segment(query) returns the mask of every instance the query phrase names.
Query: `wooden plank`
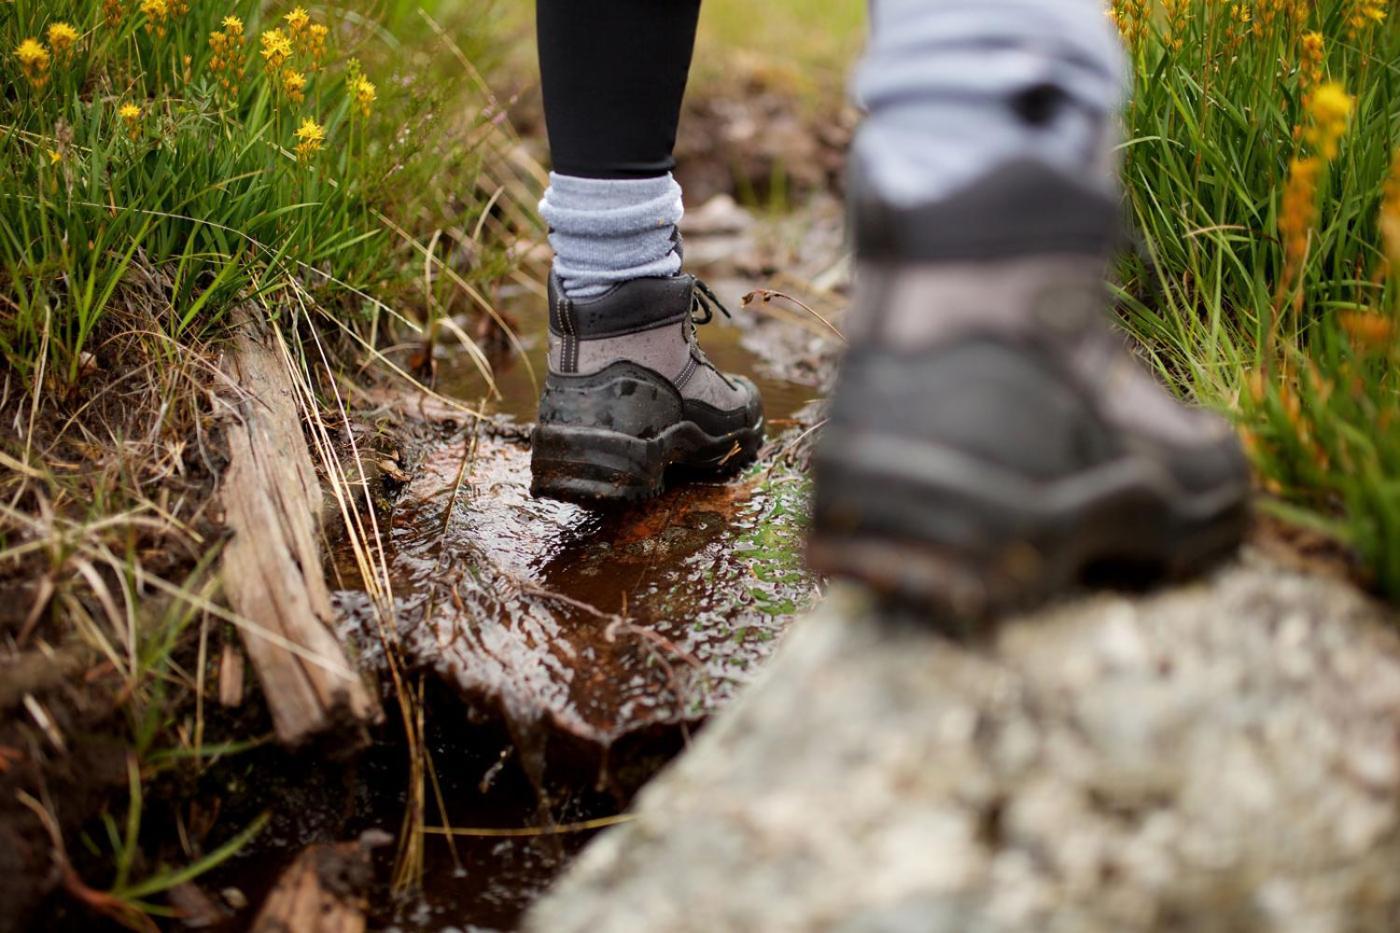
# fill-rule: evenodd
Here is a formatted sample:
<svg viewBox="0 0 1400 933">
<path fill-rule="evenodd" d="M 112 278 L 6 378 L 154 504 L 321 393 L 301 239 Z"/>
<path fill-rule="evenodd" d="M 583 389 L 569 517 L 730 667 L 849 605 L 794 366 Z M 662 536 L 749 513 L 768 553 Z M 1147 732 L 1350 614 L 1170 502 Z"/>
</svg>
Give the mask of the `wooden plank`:
<svg viewBox="0 0 1400 933">
<path fill-rule="evenodd" d="M 251 624 L 241 629 L 245 646 L 272 713 L 276 734 L 282 743 L 295 746 L 328 729 L 358 726 L 380 718 L 379 706 L 332 633 L 332 610 L 317 541 L 321 490 L 303 431 L 294 385 L 278 346 L 250 311 L 242 308 L 228 368 L 243 393 L 237 404 L 239 419 L 229 427 L 230 464 L 223 481 L 222 494 L 226 522 L 234 534 L 223 555 L 224 591 L 233 610 Z"/>
<path fill-rule="evenodd" d="M 366 927 L 364 890 L 372 875 L 367 851 L 355 842 L 331 845 L 316 845 L 304 850 L 280 878 L 252 926 L 253 933 L 363 933 Z"/>
</svg>

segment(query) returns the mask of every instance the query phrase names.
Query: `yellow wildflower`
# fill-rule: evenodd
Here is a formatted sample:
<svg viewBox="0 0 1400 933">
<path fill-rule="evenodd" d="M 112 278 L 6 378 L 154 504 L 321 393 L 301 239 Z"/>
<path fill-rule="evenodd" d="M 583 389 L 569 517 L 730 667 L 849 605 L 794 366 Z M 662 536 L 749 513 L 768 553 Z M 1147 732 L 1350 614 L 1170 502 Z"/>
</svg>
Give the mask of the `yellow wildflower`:
<svg viewBox="0 0 1400 933">
<path fill-rule="evenodd" d="M 1389 176 L 1385 186 L 1379 222 L 1387 258 L 1392 270 L 1400 269 L 1400 148 L 1394 155 Z"/>
<path fill-rule="evenodd" d="M 159 38 L 164 38 L 166 31 L 164 24 L 169 14 L 169 8 L 165 0 L 141 0 L 140 11 L 148 18 L 144 29 L 149 33 L 153 33 Z"/>
<path fill-rule="evenodd" d="M 308 56 L 311 62 L 311 69 L 315 70 L 320 64 L 325 55 L 328 30 L 325 25 L 313 22 L 298 40 L 298 49 Z"/>
<path fill-rule="evenodd" d="M 1312 123 L 1304 134 L 1305 138 L 1325 160 L 1330 161 L 1336 157 L 1341 139 L 1345 132 L 1354 108 L 1354 100 L 1340 83 L 1330 82 L 1318 87 L 1309 97 L 1308 106 Z"/>
<path fill-rule="evenodd" d="M 110 26 L 116 25 L 124 16 L 124 12 L 123 0 L 103 0 L 102 7 L 103 17 L 106 24 Z"/>
<path fill-rule="evenodd" d="M 1323 65 L 1325 58 L 1325 38 L 1320 32 L 1310 31 L 1301 35 L 1299 58 L 1299 78 L 1303 88 L 1311 87 L 1321 82 Z"/>
<path fill-rule="evenodd" d="M 209 44 L 213 53 L 210 60 L 209 66 L 223 91 L 230 94 L 235 94 L 246 71 L 246 62 L 243 52 L 245 43 L 243 22 L 235 16 L 224 17 L 223 23 L 224 29 L 212 32 L 209 37 Z"/>
<path fill-rule="evenodd" d="M 1317 220 L 1317 187 L 1323 165 L 1322 159 L 1315 157 L 1295 158 L 1291 161 L 1277 225 L 1285 249 L 1285 265 L 1284 282 L 1291 282 L 1301 270 L 1307 255 L 1310 236 Z"/>
<path fill-rule="evenodd" d="M 127 126 L 128 133 L 133 140 L 139 138 L 141 131 L 141 123 L 143 115 L 143 109 L 138 105 L 128 101 L 118 109 L 118 116 Z"/>
<path fill-rule="evenodd" d="M 43 44 L 32 38 L 27 38 L 20 43 L 14 54 L 26 79 L 35 90 L 42 89 L 48 82 L 50 74 L 51 55 Z"/>
<path fill-rule="evenodd" d="M 324 129 L 311 118 L 304 118 L 300 126 L 295 132 L 295 136 L 298 141 L 294 149 L 299 162 L 307 162 L 315 153 L 319 151 L 325 138 Z"/>
<path fill-rule="evenodd" d="M 1388 316 L 1370 311 L 1346 311 L 1338 314 L 1338 322 L 1343 330 L 1351 339 L 1354 346 L 1363 352 L 1382 350 L 1391 347 L 1395 332 L 1395 322 Z"/>
<path fill-rule="evenodd" d="M 1111 0 L 1108 15 L 1117 27 L 1126 45 L 1135 50 L 1147 36 L 1150 13 L 1147 0 Z"/>
<path fill-rule="evenodd" d="M 62 161 L 62 156 L 61 152 L 55 149 L 47 149 L 47 155 L 51 165 L 56 165 Z"/>
<path fill-rule="evenodd" d="M 261 54 L 270 73 L 276 73 L 280 71 L 292 54 L 292 46 L 284 33 L 279 29 L 274 28 L 263 33 L 260 38 L 262 49 Z"/>
<path fill-rule="evenodd" d="M 306 79 L 303 74 L 291 68 L 286 68 L 281 75 L 282 89 L 292 103 L 299 103 L 304 101 L 305 95 Z"/>
<path fill-rule="evenodd" d="M 363 116 L 368 118 L 374 103 L 377 99 L 377 90 L 375 85 L 360 75 L 351 83 L 350 88 L 354 100 Z"/>
<path fill-rule="evenodd" d="M 1232 2 L 1229 7 L 1229 18 L 1224 42 L 1227 52 L 1232 53 L 1236 51 L 1252 28 L 1252 13 L 1249 7 L 1242 2 Z"/>
<path fill-rule="evenodd" d="M 1190 11 L 1192 0 L 1161 0 L 1166 19 L 1167 30 L 1166 43 L 1174 51 L 1179 51 L 1184 47 Z"/>
<path fill-rule="evenodd" d="M 1385 3 L 1380 0 L 1352 0 L 1346 18 L 1349 34 L 1353 39 L 1363 30 L 1369 26 L 1383 22 L 1386 18 Z"/>
<path fill-rule="evenodd" d="M 306 30 L 310 23 L 310 17 L 306 10 L 301 6 L 297 6 L 290 12 L 285 15 L 284 18 L 293 37 L 297 36 L 305 30 Z"/>
<path fill-rule="evenodd" d="M 47 34 L 48 43 L 56 60 L 62 63 L 70 61 L 73 55 L 79 36 L 73 26 L 65 22 L 55 22 L 48 27 Z"/>
</svg>

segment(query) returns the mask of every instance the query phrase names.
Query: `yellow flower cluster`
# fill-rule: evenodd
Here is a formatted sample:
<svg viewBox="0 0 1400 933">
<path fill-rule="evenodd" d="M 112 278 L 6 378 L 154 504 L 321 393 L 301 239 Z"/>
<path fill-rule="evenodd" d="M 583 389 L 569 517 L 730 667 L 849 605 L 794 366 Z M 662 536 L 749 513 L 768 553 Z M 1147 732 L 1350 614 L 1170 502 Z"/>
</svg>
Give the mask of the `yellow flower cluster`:
<svg viewBox="0 0 1400 933">
<path fill-rule="evenodd" d="M 1383 22 L 1386 18 L 1386 4 L 1380 0 L 1351 0 L 1346 16 L 1349 34 L 1353 39 L 1369 27 Z"/>
<path fill-rule="evenodd" d="M 1150 18 L 1149 0 L 1112 0 L 1107 14 L 1117 27 L 1126 45 L 1135 51 L 1147 37 Z"/>
<path fill-rule="evenodd" d="M 1301 267 L 1306 257 L 1310 234 L 1315 225 L 1317 217 L 1317 186 L 1323 164 L 1317 157 L 1295 158 L 1291 160 L 1278 221 L 1278 229 L 1284 244 L 1286 265 L 1284 280 L 1288 282 Z"/>
<path fill-rule="evenodd" d="M 1310 237 L 1318 218 L 1317 194 L 1319 181 L 1325 165 L 1337 156 L 1341 137 L 1345 134 L 1354 106 L 1354 100 L 1340 84 L 1334 82 L 1320 85 L 1309 97 L 1309 125 L 1301 135 L 1312 149 L 1314 154 L 1292 158 L 1283 195 L 1277 229 L 1284 243 L 1285 259 L 1284 283 L 1291 284 L 1302 271 L 1307 255 Z"/>
<path fill-rule="evenodd" d="M 308 162 L 321 148 L 325 138 L 324 129 L 311 118 L 305 118 L 294 134 L 298 141 L 294 148 L 298 161 L 304 163 Z"/>
<path fill-rule="evenodd" d="M 269 73 L 275 77 L 276 88 L 292 103 L 301 103 L 306 99 L 307 73 L 317 71 L 325 49 L 326 27 L 313 23 L 309 13 L 299 5 L 283 17 L 285 28 L 271 28 L 260 36 L 263 57 Z M 290 65 L 294 56 L 299 57 L 299 63 L 305 66 L 299 69 Z"/>
<path fill-rule="evenodd" d="M 294 103 L 300 103 L 304 101 L 305 97 L 306 79 L 305 75 L 289 67 L 282 72 L 281 79 L 281 87 L 288 100 Z"/>
<path fill-rule="evenodd" d="M 1326 53 L 1324 36 L 1320 33 L 1313 30 L 1301 35 L 1299 49 L 1299 78 L 1301 86 L 1306 89 L 1316 86 L 1321 80 Z"/>
<path fill-rule="evenodd" d="M 324 58 L 326 51 L 326 42 L 328 34 L 328 28 L 322 24 L 312 24 L 307 31 L 305 42 L 299 46 L 311 60 L 313 67 L 319 67 Z"/>
<path fill-rule="evenodd" d="M 311 70 L 316 70 L 325 54 L 328 31 L 326 26 L 312 22 L 310 15 L 303 7 L 298 6 L 284 16 L 288 33 L 297 53 L 306 56 Z"/>
<path fill-rule="evenodd" d="M 246 42 L 243 23 L 237 16 L 226 16 L 222 22 L 223 29 L 212 32 L 209 37 L 209 44 L 213 53 L 209 65 L 211 73 L 215 76 L 221 89 L 230 96 L 236 94 L 246 71 L 246 60 L 244 49 Z"/>
<path fill-rule="evenodd" d="M 20 43 L 14 54 L 20 65 L 23 75 L 34 90 L 42 90 L 47 84 L 50 77 L 51 55 L 47 48 L 35 38 L 27 38 Z"/>
<path fill-rule="evenodd" d="M 291 33 L 294 37 L 298 36 L 306 30 L 310 24 L 310 17 L 306 10 L 302 7 L 298 6 L 284 16 L 284 21 L 286 22 Z"/>
<path fill-rule="evenodd" d="M 74 56 L 79 38 L 79 34 L 71 24 L 64 22 L 55 22 L 49 26 L 46 35 L 50 49 L 57 63 L 62 64 L 67 64 L 71 62 Z"/>
<path fill-rule="evenodd" d="M 1330 82 L 1319 87 L 1309 96 L 1308 105 L 1311 121 L 1303 137 L 1322 159 L 1329 162 L 1336 157 L 1341 139 L 1345 133 L 1355 105 L 1354 100 L 1341 85 L 1335 82 Z"/>
<path fill-rule="evenodd" d="M 1224 39 L 1224 46 L 1227 52 L 1232 54 L 1236 51 L 1253 28 L 1253 17 L 1250 7 L 1243 2 L 1231 2 L 1228 8 L 1226 29 Z"/>
<path fill-rule="evenodd" d="M 268 72 L 274 75 L 278 74 L 293 54 L 292 46 L 286 35 L 280 29 L 274 28 L 266 31 L 260 36 L 261 54 Z"/>
<path fill-rule="evenodd" d="M 170 7 L 165 0 L 142 0 L 139 10 L 147 18 L 144 27 L 148 34 L 154 33 L 157 38 L 164 38 L 166 34 L 166 22 L 170 15 Z"/>
<path fill-rule="evenodd" d="M 361 75 L 348 85 L 352 96 L 362 116 L 367 118 L 370 114 L 373 105 L 377 98 L 377 91 L 376 86 Z"/>
<path fill-rule="evenodd" d="M 1393 157 L 1389 176 L 1385 186 L 1379 224 L 1387 258 L 1392 270 L 1400 269 L 1400 148 Z"/>
<path fill-rule="evenodd" d="M 1193 0 L 1162 0 L 1162 5 L 1166 20 L 1167 33 L 1165 39 L 1167 46 L 1174 51 L 1179 51 L 1184 47 L 1188 23 L 1188 17 Z"/>
<path fill-rule="evenodd" d="M 127 127 L 128 134 L 133 141 L 140 137 L 143 112 L 141 107 L 134 103 L 129 102 L 122 105 L 118 110 L 118 116 Z"/>
</svg>

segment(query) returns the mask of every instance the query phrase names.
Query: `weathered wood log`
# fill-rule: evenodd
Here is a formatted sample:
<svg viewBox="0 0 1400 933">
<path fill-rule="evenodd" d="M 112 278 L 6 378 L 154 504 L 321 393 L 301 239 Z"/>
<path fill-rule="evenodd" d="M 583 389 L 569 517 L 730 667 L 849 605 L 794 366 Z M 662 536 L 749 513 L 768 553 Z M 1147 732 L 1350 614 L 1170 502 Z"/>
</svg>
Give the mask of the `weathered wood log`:
<svg viewBox="0 0 1400 933">
<path fill-rule="evenodd" d="M 291 746 L 332 728 L 357 727 L 381 716 L 376 697 L 368 690 L 331 631 L 332 608 L 319 554 L 317 528 L 321 491 L 301 425 L 295 389 L 282 352 L 251 311 L 242 310 L 228 368 L 242 393 L 237 405 L 239 418 L 229 429 L 230 464 L 223 481 L 222 496 L 226 519 L 234 534 L 222 557 L 224 591 L 233 610 L 248 622 L 239 629 L 270 709 L 278 739 Z"/>
<path fill-rule="evenodd" d="M 366 927 L 364 892 L 372 877 L 368 850 L 354 842 L 329 845 L 316 845 L 304 850 L 282 875 L 266 901 L 252 927 L 253 933 L 362 933 Z"/>
</svg>

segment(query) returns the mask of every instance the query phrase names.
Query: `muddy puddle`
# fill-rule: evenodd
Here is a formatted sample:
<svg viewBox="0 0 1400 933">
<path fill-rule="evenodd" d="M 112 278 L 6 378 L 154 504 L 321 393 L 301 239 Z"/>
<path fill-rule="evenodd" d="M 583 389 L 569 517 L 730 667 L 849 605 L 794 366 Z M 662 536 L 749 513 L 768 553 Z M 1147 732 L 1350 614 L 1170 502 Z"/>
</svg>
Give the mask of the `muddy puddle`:
<svg viewBox="0 0 1400 933">
<path fill-rule="evenodd" d="M 801 553 L 807 484 L 803 474 L 769 459 L 727 484 L 680 483 L 654 501 L 625 509 L 597 510 L 530 496 L 529 449 L 518 433 L 484 426 L 425 451 L 389 520 L 387 561 L 404 651 L 411 663 L 435 671 L 470 703 L 507 721 L 530 760 L 542 765 L 551 741 L 575 751 L 593 749 L 605 784 L 608 751 L 619 741 L 699 722 L 749 680 L 787 624 L 813 599 L 816 583 L 804 569 Z M 348 619 L 367 621 L 369 608 L 365 595 L 350 589 L 336 595 Z"/>
<path fill-rule="evenodd" d="M 808 486 L 797 441 L 810 425 L 821 374 L 784 363 L 814 339 L 777 323 L 706 327 L 704 346 L 719 366 L 753 376 L 765 395 L 772 440 L 755 466 L 728 483 L 679 483 L 652 503 L 604 511 L 530 497 L 527 428 L 534 415 L 534 392 L 525 366 L 501 363 L 495 373 L 504 397 L 481 422 L 457 428 L 443 427 L 409 459 L 410 481 L 388 514 L 383 532 L 401 650 L 408 664 L 428 678 L 437 701 L 425 704 L 439 743 L 456 749 L 433 758 L 457 762 L 448 793 L 458 825 L 544 827 L 615 814 L 625 809 L 632 793 L 688 742 L 691 731 L 756 675 L 788 626 L 818 598 L 818 582 L 805 570 L 802 555 Z M 441 836 L 427 839 L 424 894 L 377 919 L 399 929 L 509 929 L 588 834 L 459 841 L 456 855 Z M 368 596 L 356 588 L 352 555 L 343 548 L 331 552 L 340 613 L 371 664 L 377 650 Z M 468 361 L 453 358 L 441 363 L 437 390 L 460 399 L 482 398 L 487 389 Z M 523 313 L 522 339 L 540 372 L 546 347 L 540 321 Z M 385 814 L 403 794 L 381 775 L 367 783 L 383 789 Z M 498 733 L 484 745 L 478 736 L 484 723 Z M 480 783 L 495 767 L 497 787 Z"/>
<path fill-rule="evenodd" d="M 703 345 L 719 367 L 751 375 L 764 395 L 772 441 L 757 465 L 727 484 L 676 482 L 661 498 L 633 507 L 601 511 L 530 496 L 527 424 L 534 419 L 536 396 L 529 369 L 518 354 L 497 360 L 493 374 L 503 397 L 485 409 L 490 418 L 424 446 L 410 468 L 412 478 L 388 518 L 386 559 L 401 637 L 410 662 L 434 670 L 472 704 L 504 718 L 520 740 L 528 760 L 543 763 L 550 742 L 597 752 L 602 784 L 608 781 L 606 752 L 621 740 L 698 722 L 733 695 L 771 652 L 776 637 L 812 599 L 816 583 L 804 570 L 801 554 L 807 479 L 778 453 L 808 425 L 820 382 L 817 372 L 783 362 L 816 338 L 797 328 L 739 310 L 740 285 L 730 285 L 725 296 L 744 326 L 722 320 L 704 329 Z M 545 368 L 545 317 L 538 297 L 523 293 L 505 306 L 537 375 Z M 455 354 L 439 366 L 437 390 L 452 398 L 483 398 L 488 385 L 464 354 Z M 336 596 L 348 619 L 365 621 L 369 608 L 364 595 L 347 586 Z M 347 553 L 335 554 L 340 580 L 357 579 Z"/>
</svg>

